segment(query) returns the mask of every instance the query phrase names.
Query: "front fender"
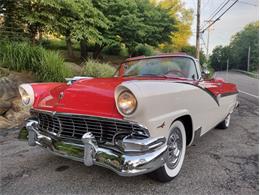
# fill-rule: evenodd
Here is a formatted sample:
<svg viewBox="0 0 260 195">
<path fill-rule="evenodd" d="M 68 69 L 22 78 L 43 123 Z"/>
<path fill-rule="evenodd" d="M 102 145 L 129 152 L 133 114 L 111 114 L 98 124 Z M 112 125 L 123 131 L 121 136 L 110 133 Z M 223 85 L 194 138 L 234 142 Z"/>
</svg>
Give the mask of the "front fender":
<svg viewBox="0 0 260 195">
<path fill-rule="evenodd" d="M 125 119 L 135 121 L 147 127 L 149 130 L 152 137 L 164 136 L 167 138 L 169 133 L 169 129 L 173 121 L 180 117 L 187 115 L 191 116 L 192 119 L 194 114 L 190 110 L 191 105 L 187 101 L 193 94 L 196 89 L 191 85 L 184 85 L 177 83 L 169 81 L 129 81 L 121 84 L 117 89 L 119 91 L 122 89 L 127 89 L 131 91 L 136 97 L 138 102 L 138 106 L 135 113 L 130 116 L 125 116 Z M 196 124 L 196 121 L 193 122 Z M 117 95 L 117 93 L 114 94 Z"/>
<path fill-rule="evenodd" d="M 31 84 L 32 88 L 33 88 L 35 101 L 34 100 L 33 108 L 38 108 L 45 107 L 46 105 L 46 101 L 55 101 L 57 98 L 60 92 L 64 90 L 64 89 L 68 87 L 66 83 L 33 83 Z"/>
</svg>

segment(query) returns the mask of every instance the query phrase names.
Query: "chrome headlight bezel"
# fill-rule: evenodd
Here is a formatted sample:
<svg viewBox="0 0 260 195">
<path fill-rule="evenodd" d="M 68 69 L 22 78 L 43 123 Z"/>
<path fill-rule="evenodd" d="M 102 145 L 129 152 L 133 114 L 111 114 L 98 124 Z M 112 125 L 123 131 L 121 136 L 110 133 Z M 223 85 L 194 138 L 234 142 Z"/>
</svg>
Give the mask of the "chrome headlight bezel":
<svg viewBox="0 0 260 195">
<path fill-rule="evenodd" d="M 120 113 L 127 116 L 131 115 L 136 111 L 138 104 L 137 100 L 135 96 L 131 91 L 126 89 L 126 90 L 121 91 L 117 98 L 117 107 Z"/>
<path fill-rule="evenodd" d="M 29 84 L 23 84 L 19 86 L 19 91 L 22 101 L 22 103 L 26 106 L 32 106 L 34 102 L 34 92 L 32 86 Z"/>
</svg>

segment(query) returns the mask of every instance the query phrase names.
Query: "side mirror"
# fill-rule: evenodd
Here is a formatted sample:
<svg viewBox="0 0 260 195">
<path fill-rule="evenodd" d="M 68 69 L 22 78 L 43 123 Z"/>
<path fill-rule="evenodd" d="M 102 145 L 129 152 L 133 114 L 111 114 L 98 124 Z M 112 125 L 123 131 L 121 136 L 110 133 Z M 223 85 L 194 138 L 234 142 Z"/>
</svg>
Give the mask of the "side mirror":
<svg viewBox="0 0 260 195">
<path fill-rule="evenodd" d="M 206 69 L 203 69 L 201 74 L 203 79 L 209 79 L 210 75 L 210 71 L 209 70 L 205 68 Z"/>
</svg>

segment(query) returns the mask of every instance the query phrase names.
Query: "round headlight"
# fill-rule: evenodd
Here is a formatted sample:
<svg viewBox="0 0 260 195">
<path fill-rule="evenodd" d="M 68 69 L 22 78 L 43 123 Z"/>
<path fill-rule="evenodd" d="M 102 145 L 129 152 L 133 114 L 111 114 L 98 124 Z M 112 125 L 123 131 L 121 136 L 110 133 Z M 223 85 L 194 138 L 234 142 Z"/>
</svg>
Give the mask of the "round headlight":
<svg viewBox="0 0 260 195">
<path fill-rule="evenodd" d="M 20 89 L 20 93 L 22 100 L 22 102 L 26 105 L 28 105 L 30 102 L 30 97 L 28 93 L 22 88 Z"/>
<path fill-rule="evenodd" d="M 32 105 L 34 101 L 34 93 L 32 88 L 31 85 L 27 84 L 23 84 L 19 86 L 19 92 L 21 96 L 22 102 L 23 104 L 27 106 L 28 105 Z"/>
<path fill-rule="evenodd" d="M 129 91 L 123 91 L 118 97 L 118 103 L 117 101 L 118 107 L 118 108 L 123 114 L 128 115 L 132 114 L 136 109 L 137 105 L 137 101 L 134 95 Z"/>
</svg>

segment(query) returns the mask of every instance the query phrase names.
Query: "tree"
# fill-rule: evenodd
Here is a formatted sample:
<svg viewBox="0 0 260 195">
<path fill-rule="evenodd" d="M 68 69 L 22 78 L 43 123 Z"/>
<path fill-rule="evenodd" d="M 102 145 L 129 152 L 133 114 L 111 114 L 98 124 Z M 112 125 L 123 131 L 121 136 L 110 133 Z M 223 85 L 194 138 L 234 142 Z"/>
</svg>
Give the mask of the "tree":
<svg viewBox="0 0 260 195">
<path fill-rule="evenodd" d="M 188 45 L 188 41 L 190 37 L 192 34 L 191 28 L 193 19 L 193 11 L 194 10 L 185 8 L 184 3 L 180 0 L 162 0 L 164 1 L 160 1 L 160 6 L 166 10 L 170 16 L 176 19 L 176 24 L 173 25 L 179 30 L 171 34 L 171 42 L 168 44 L 163 44 L 160 46 L 163 51 L 168 52 L 176 51 L 180 51 L 182 47 Z"/>
<path fill-rule="evenodd" d="M 259 54 L 258 56 L 259 50 L 259 23 L 257 22 L 247 24 L 243 30 L 237 33 L 233 36 L 231 41 L 230 46 L 232 53 L 233 59 L 231 63 L 232 66 L 240 69 L 247 70 L 247 65 L 248 49 L 250 46 L 251 50 L 251 59 L 250 57 L 251 70 L 256 70 L 258 69 L 259 61 Z"/>
<path fill-rule="evenodd" d="M 183 46 L 180 50 L 180 52 L 184 52 L 194 57 L 196 56 L 196 48 L 195 46 L 185 45 L 187 46 Z M 206 63 L 206 57 L 203 51 L 201 49 L 200 54 L 200 64 L 202 64 Z"/>
<path fill-rule="evenodd" d="M 231 49 L 227 46 L 223 47 L 224 46 L 218 46 L 213 49 L 212 54 L 209 59 L 210 65 L 215 71 L 221 71 L 226 70 L 227 64 L 227 60 L 231 61 L 230 50 Z M 231 68 L 231 66 L 228 67 Z"/>
<path fill-rule="evenodd" d="M 130 56 L 133 52 L 135 47 L 140 44 L 148 44 L 152 46 L 156 46 L 161 43 L 170 41 L 170 34 L 175 31 L 174 25 L 176 22 L 174 18 L 170 17 L 164 9 L 159 6 L 152 4 L 147 0 L 104 0 L 100 1 L 96 1 L 95 5 L 98 9 L 102 11 L 110 21 L 109 29 L 102 32 L 102 34 L 105 38 L 103 43 L 100 45 L 103 47 L 110 44 L 117 42 L 123 43 L 128 49 Z"/>
<path fill-rule="evenodd" d="M 59 0 L 55 1 L 51 0 L 23 0 L 21 12 L 23 16 L 22 18 L 25 22 L 29 32 L 30 32 L 32 42 L 35 42 L 35 36 L 44 30 L 48 30 L 56 34 L 61 35 L 65 37 L 69 56 L 73 56 L 72 45 L 72 39 L 79 40 L 86 40 L 90 41 L 97 42 L 103 39 L 102 34 L 97 30 L 102 28 L 106 29 L 108 20 L 106 18 L 99 10 L 94 7 L 91 1 L 79 0 L 75 1 L 69 0 Z"/>
<path fill-rule="evenodd" d="M 229 45 L 224 47 L 222 46 L 217 46 L 213 51 L 209 61 L 210 61 L 211 66 L 216 70 L 224 70 L 224 67 L 226 67 L 227 60 L 229 59 L 229 68 L 234 68 L 238 69 L 247 70 L 248 50 L 249 46 L 251 49 L 250 66 L 250 70 L 252 71 L 256 71 L 260 68 L 258 68 L 259 64 L 259 37 L 258 39 L 259 33 L 259 26 L 258 22 L 254 22 L 256 23 L 251 23 L 245 26 L 245 28 L 241 31 L 237 33 L 233 36 Z"/>
<path fill-rule="evenodd" d="M 21 40 L 25 37 L 28 35 L 24 32 L 25 25 L 24 27 L 24 25 L 22 17 L 23 16 L 22 11 L 23 4 L 21 0 L 13 1 L 15 0 L 0 0 L 0 15 L 4 16 L 4 20 L 2 21 L 3 23 L 1 27 L 1 38 L 7 38 L 10 40 Z"/>
</svg>

